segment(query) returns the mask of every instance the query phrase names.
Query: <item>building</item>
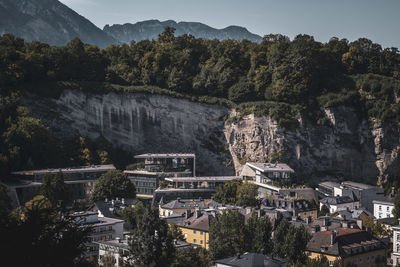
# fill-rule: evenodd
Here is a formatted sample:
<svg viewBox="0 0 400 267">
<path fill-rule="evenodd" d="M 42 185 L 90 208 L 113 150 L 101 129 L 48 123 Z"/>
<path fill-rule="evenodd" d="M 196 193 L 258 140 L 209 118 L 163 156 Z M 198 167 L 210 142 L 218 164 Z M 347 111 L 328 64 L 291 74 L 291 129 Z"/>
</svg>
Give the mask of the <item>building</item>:
<svg viewBox="0 0 400 267">
<path fill-rule="evenodd" d="M 165 178 L 165 181 L 169 182 L 170 186 L 170 187 L 174 188 L 185 189 L 202 189 L 200 188 L 209 189 L 215 189 L 217 186 L 222 185 L 227 182 L 237 179 L 241 179 L 241 177 L 239 176 L 210 176 L 206 177 L 169 177 Z"/>
<path fill-rule="evenodd" d="M 400 265 L 400 225 L 398 225 L 393 227 L 392 226 L 393 234 L 393 247 L 392 258 L 393 266 L 397 266 Z"/>
<path fill-rule="evenodd" d="M 335 188 L 339 188 L 340 186 L 340 184 L 339 183 L 327 181 L 328 182 L 325 182 L 319 183 L 317 188 L 316 189 L 322 198 L 330 196 L 335 196 L 334 191 Z"/>
<path fill-rule="evenodd" d="M 16 194 L 16 203 L 12 203 L 16 206 L 20 206 L 23 205 L 37 195 L 40 194 L 40 189 L 43 178 L 47 175 L 53 176 L 59 172 L 61 172 L 66 175 L 65 183 L 67 184 L 69 192 L 69 201 L 71 202 L 78 199 L 85 199 L 89 197 L 95 182 L 101 175 L 110 170 L 115 170 L 114 165 L 90 165 L 92 166 L 75 167 L 55 169 L 34 170 L 13 172 L 12 175 L 17 181 L 9 186 L 11 193 L 15 196 Z"/>
<path fill-rule="evenodd" d="M 98 259 L 100 264 L 102 258 L 107 255 L 111 256 L 115 258 L 115 267 L 120 267 L 127 266 L 126 262 L 130 260 L 128 259 L 129 255 L 129 242 L 127 238 L 123 239 L 117 238 L 113 240 L 99 241 L 94 242 L 99 246 L 99 257 Z M 173 242 L 175 249 L 183 249 L 192 247 L 192 245 L 184 241 L 174 240 Z M 131 261 L 129 266 L 134 266 L 133 262 Z"/>
<path fill-rule="evenodd" d="M 96 201 L 92 210 L 93 211 L 97 212 L 99 217 L 106 217 L 110 218 L 121 217 L 122 215 L 122 210 L 128 207 L 133 206 L 135 199 L 129 198 L 128 199 L 122 198 L 118 198 L 109 200 L 108 199 Z"/>
<path fill-rule="evenodd" d="M 134 157 L 137 162 L 139 163 L 136 170 L 128 170 L 124 171 L 129 179 L 134 183 L 138 194 L 152 195 L 157 188 L 159 181 L 167 177 L 191 177 L 195 176 L 195 154 L 142 154 Z"/>
<path fill-rule="evenodd" d="M 378 219 L 387 218 L 391 218 L 395 216 L 393 215 L 395 191 L 393 187 L 390 196 L 382 196 L 378 199 L 373 200 L 373 209 L 374 217 Z"/>
<path fill-rule="evenodd" d="M 253 180 L 258 183 L 263 184 L 273 184 L 273 182 L 282 183 L 286 183 L 290 181 L 294 174 L 294 170 L 286 164 L 282 163 L 263 163 L 247 162 L 244 167 L 242 171 L 240 176 Z"/>
<path fill-rule="evenodd" d="M 332 231 L 323 231 L 315 233 L 314 234 L 309 242 L 308 241 L 306 252 L 309 258 L 314 259 L 324 257 L 328 259 L 330 266 L 333 266 L 336 262 L 341 266 L 348 266 L 354 264 L 354 266 L 386 266 L 386 245 L 381 241 L 373 237 L 371 233 L 358 229 L 343 228 Z"/>
<path fill-rule="evenodd" d="M 216 267 L 281 267 L 285 266 L 284 261 L 278 258 L 271 258 L 266 255 L 254 253 L 249 253 L 247 252 L 243 254 L 239 254 L 236 256 L 218 260 L 215 261 Z"/>
<path fill-rule="evenodd" d="M 381 198 L 384 194 L 383 188 L 366 184 L 359 183 L 350 181 L 342 182 L 340 187 L 335 189 L 335 196 L 339 195 L 340 196 L 349 196 L 350 192 L 355 194 L 360 202 L 360 206 L 366 208 L 368 211 L 373 212 L 373 200 Z"/>
<path fill-rule="evenodd" d="M 213 208 L 215 207 L 219 204 L 211 199 L 191 199 L 193 200 L 187 199 L 181 199 L 179 198 L 177 199 L 169 202 L 165 204 L 161 203 L 159 205 L 159 216 L 162 218 L 168 217 L 173 214 L 182 214 L 188 211 L 193 212 L 197 209 L 203 210 L 204 209 Z"/>
<path fill-rule="evenodd" d="M 68 176 L 67 181 L 88 180 L 95 180 L 99 178 L 103 174 L 111 170 L 115 170 L 114 165 L 91 165 L 89 166 L 71 167 L 67 168 L 51 169 L 36 170 L 22 171 L 12 172 L 11 175 L 17 178 L 39 182 L 41 182 L 46 175 L 55 176 L 59 171 Z"/>
<path fill-rule="evenodd" d="M 118 219 L 103 217 L 99 217 L 97 212 L 78 212 L 71 215 L 75 220 L 75 221 L 83 226 L 88 226 L 93 227 L 93 232 L 89 235 L 91 242 L 86 244 L 88 249 L 86 256 L 97 256 L 99 248 L 97 244 L 93 242 L 111 240 L 118 238 L 123 239 L 123 225 L 124 221 Z"/>
<path fill-rule="evenodd" d="M 183 221 L 177 226 L 181 229 L 185 239 L 185 241 L 196 246 L 200 246 L 204 248 L 208 249 L 209 245 L 209 230 L 210 224 L 215 215 L 213 215 L 208 213 L 208 212 L 196 210 L 194 213 L 187 212 Z"/>
<path fill-rule="evenodd" d="M 268 207 L 272 207 L 280 209 L 283 209 L 288 211 L 291 212 L 293 217 L 299 217 L 304 220 L 309 218 L 310 216 L 313 220 L 317 218 L 317 211 L 318 211 L 317 207 L 312 205 L 309 201 L 302 199 L 293 199 L 273 198 L 266 198 L 262 200 L 262 204 L 261 208 Z"/>
<path fill-rule="evenodd" d="M 351 196 L 331 196 L 324 198 L 320 200 L 320 210 L 324 204 L 329 210 L 331 214 L 341 210 L 354 210 L 359 208 L 360 207 L 360 203 L 356 196 L 354 194 Z"/>
</svg>

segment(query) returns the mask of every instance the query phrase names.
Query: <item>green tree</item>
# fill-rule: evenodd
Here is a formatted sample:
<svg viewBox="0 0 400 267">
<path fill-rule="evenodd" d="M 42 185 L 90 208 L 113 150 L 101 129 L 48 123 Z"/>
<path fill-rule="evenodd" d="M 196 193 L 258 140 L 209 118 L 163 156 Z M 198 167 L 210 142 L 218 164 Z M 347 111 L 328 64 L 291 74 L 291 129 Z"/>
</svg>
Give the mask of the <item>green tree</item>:
<svg viewBox="0 0 400 267">
<path fill-rule="evenodd" d="M 100 261 L 100 266 L 107 267 L 114 267 L 116 263 L 116 260 L 114 255 L 110 253 L 106 253 L 108 254 L 103 255 Z"/>
<path fill-rule="evenodd" d="M 112 170 L 100 176 L 100 177 L 95 183 L 93 191 L 91 195 L 91 200 L 93 201 L 102 200 L 106 198 L 111 199 L 118 197 L 121 198 L 133 198 L 137 195 L 135 194 L 136 189 L 134 185 L 126 176 L 122 171 L 116 170 Z"/>
<path fill-rule="evenodd" d="M 67 214 L 63 213 L 58 210 L 53 208 L 48 199 L 42 196 L 37 196 L 33 200 L 29 201 L 21 211 L 15 211 L 7 217 L 7 223 L 0 225 L 0 232 L 3 239 L 8 240 L 6 244 L 1 244 L 0 248 L 5 255 L 14 255 L 15 251 L 25 251 L 24 257 L 16 257 L 12 259 L 15 266 L 77 266 L 84 261 L 83 253 L 87 250 L 85 243 L 89 241 L 88 235 L 92 232 L 92 228 L 79 225 Z"/>
<path fill-rule="evenodd" d="M 320 208 L 318 216 L 325 216 L 330 213 L 329 209 L 324 203 L 321 207 L 321 210 Z"/>
<path fill-rule="evenodd" d="M 126 223 L 127 222 L 131 227 L 131 228 L 135 228 L 138 222 L 139 221 L 140 221 L 145 211 L 145 208 L 142 202 L 141 201 L 137 201 L 134 205 L 135 206 L 128 207 L 122 210 L 122 216 Z"/>
<path fill-rule="evenodd" d="M 297 228 L 291 225 L 285 239 L 286 257 L 287 262 L 291 264 L 298 262 L 304 263 L 306 259 L 305 251 L 307 247 L 307 244 L 311 237 L 308 233 L 306 229 L 303 224 Z"/>
<path fill-rule="evenodd" d="M 1 182 L 0 183 L 0 224 L 3 224 L 3 220 L 6 220 L 6 218 L 11 210 L 11 200 L 8 194 L 8 189 L 6 185 Z"/>
<path fill-rule="evenodd" d="M 136 266 L 167 266 L 172 262 L 174 255 L 174 249 L 171 236 L 168 233 L 168 226 L 166 222 L 158 217 L 158 211 L 149 207 L 138 222 L 136 228 L 132 231 L 132 235 L 129 243 L 130 251 L 129 259 L 134 261 Z"/>
<path fill-rule="evenodd" d="M 258 217 L 256 213 L 254 213 L 251 218 L 248 219 L 246 227 L 247 229 L 247 237 L 251 237 L 251 240 L 248 241 L 247 244 L 251 244 L 250 252 L 254 252 L 264 254 L 268 254 L 272 252 L 273 245 L 271 239 L 272 229 L 272 225 L 268 216 Z"/>
<path fill-rule="evenodd" d="M 281 258 L 285 258 L 286 256 L 286 236 L 288 235 L 290 227 L 291 227 L 290 223 L 285 219 L 283 219 L 276 228 L 274 232 L 273 241 L 274 246 L 273 249 L 274 254 Z"/>
<path fill-rule="evenodd" d="M 170 225 L 169 223 L 169 230 L 168 228 L 169 235 L 170 235 L 172 239 L 177 240 L 184 241 L 185 239 L 185 238 L 181 229 L 175 223 L 171 223 Z"/>
<path fill-rule="evenodd" d="M 224 210 L 222 214 L 218 215 L 215 219 L 212 220 L 209 230 L 210 239 L 209 240 L 209 250 L 211 258 L 214 260 L 232 256 L 236 254 L 245 252 L 246 245 L 245 240 L 245 231 L 244 216 L 235 210 Z"/>
<path fill-rule="evenodd" d="M 182 249 L 177 251 L 173 262 L 171 266 L 172 267 L 185 267 L 189 266 L 204 267 L 209 267 L 211 264 L 210 260 L 208 256 L 208 251 L 203 248 L 189 248 L 187 249 Z"/>
<path fill-rule="evenodd" d="M 243 181 L 239 179 L 235 179 L 217 187 L 214 196 L 215 201 L 225 204 L 230 204 L 235 205 L 237 201 L 237 194 L 238 188 L 242 185 Z"/>
<path fill-rule="evenodd" d="M 258 202 L 256 198 L 258 195 L 258 186 L 254 184 L 247 182 L 246 182 L 242 184 L 237 188 L 236 205 L 243 206 L 255 206 L 259 203 Z"/>
<path fill-rule="evenodd" d="M 394 210 L 393 208 L 392 212 L 394 216 L 395 223 L 397 223 L 400 218 L 400 192 L 399 192 L 395 195 L 394 202 Z"/>
<path fill-rule="evenodd" d="M 65 179 L 69 177 L 60 171 L 57 174 L 53 176 L 48 174 L 43 179 L 42 185 L 40 190 L 42 195 L 49 199 L 51 203 L 54 207 L 58 206 L 60 204 L 65 207 L 65 203 L 68 199 L 68 188 L 66 184 L 65 183 Z"/>
</svg>

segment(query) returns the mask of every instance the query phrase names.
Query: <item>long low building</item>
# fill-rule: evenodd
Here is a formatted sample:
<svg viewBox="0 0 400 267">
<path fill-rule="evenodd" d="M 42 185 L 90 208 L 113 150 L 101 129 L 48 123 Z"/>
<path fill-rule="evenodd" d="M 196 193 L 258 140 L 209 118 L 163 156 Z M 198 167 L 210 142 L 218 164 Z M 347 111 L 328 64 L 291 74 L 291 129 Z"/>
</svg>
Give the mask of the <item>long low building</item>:
<svg viewBox="0 0 400 267">
<path fill-rule="evenodd" d="M 174 188 L 187 189 L 195 189 L 200 188 L 211 189 L 215 189 L 217 186 L 236 179 L 241 179 L 241 177 L 239 176 L 207 176 L 203 177 L 169 177 L 164 179 L 169 182 Z"/>
</svg>

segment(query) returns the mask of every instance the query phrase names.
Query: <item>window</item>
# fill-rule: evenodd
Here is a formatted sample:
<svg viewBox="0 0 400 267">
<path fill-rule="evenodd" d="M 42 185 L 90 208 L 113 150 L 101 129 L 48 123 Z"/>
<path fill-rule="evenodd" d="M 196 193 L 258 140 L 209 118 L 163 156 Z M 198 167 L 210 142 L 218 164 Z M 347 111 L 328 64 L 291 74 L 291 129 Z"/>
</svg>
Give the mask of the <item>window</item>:
<svg viewBox="0 0 400 267">
<path fill-rule="evenodd" d="M 379 206 L 379 211 L 383 210 L 382 209 L 382 206 Z"/>
<path fill-rule="evenodd" d="M 400 233 L 397 233 L 397 241 L 400 241 Z"/>
<path fill-rule="evenodd" d="M 187 239 L 187 233 L 184 233 L 184 238 Z"/>
<path fill-rule="evenodd" d="M 203 231 L 200 231 L 200 235 L 203 235 Z"/>
<path fill-rule="evenodd" d="M 388 212 L 390 209 L 388 205 L 387 210 Z"/>
<path fill-rule="evenodd" d="M 335 261 L 329 261 L 329 266 L 333 266 L 334 262 Z"/>
<path fill-rule="evenodd" d="M 193 230 L 193 234 L 196 234 L 196 230 Z"/>
<path fill-rule="evenodd" d="M 112 226 L 110 226 L 109 225 L 108 230 L 112 230 Z"/>
<path fill-rule="evenodd" d="M 108 239 L 111 240 L 112 239 L 112 235 L 108 235 Z"/>
<path fill-rule="evenodd" d="M 399 251 L 400 253 L 400 244 L 397 244 L 396 248 L 398 253 Z"/>
<path fill-rule="evenodd" d="M 200 240 L 200 244 L 202 245 L 203 244 L 203 240 Z"/>
<path fill-rule="evenodd" d="M 197 242 L 197 240 L 195 239 L 193 239 L 193 243 L 196 244 Z"/>
</svg>

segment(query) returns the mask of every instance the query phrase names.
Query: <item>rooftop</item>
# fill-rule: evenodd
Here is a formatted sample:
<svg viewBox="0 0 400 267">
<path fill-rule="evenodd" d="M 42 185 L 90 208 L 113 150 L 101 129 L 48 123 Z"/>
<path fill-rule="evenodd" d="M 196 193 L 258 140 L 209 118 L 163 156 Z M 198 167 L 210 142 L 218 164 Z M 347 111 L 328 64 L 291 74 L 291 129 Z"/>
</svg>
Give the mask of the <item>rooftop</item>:
<svg viewBox="0 0 400 267">
<path fill-rule="evenodd" d="M 320 200 L 320 203 L 332 205 L 344 204 L 345 203 L 350 203 L 358 201 L 358 200 L 355 196 L 351 197 L 347 196 L 340 196 L 332 197 L 334 196 L 331 196 L 324 198 Z"/>
<path fill-rule="evenodd" d="M 164 179 L 171 182 L 197 182 L 201 181 L 218 182 L 222 182 L 229 181 L 237 179 L 241 179 L 241 177 L 239 176 L 210 176 L 206 177 L 169 177 Z"/>
<path fill-rule="evenodd" d="M 340 184 L 336 182 L 326 181 L 328 182 L 323 182 L 319 183 L 319 187 L 320 186 L 333 189 L 334 187 L 338 187 L 339 189 L 340 185 Z"/>
<path fill-rule="evenodd" d="M 354 189 L 364 190 L 367 189 L 376 188 L 376 186 L 374 186 L 366 184 L 355 182 L 349 181 L 345 181 L 341 183 L 342 186 Z"/>
<path fill-rule="evenodd" d="M 171 201 L 161 206 L 161 208 L 166 209 L 182 209 L 195 208 L 197 207 L 203 209 L 211 207 L 218 205 L 218 203 L 210 199 L 194 199 L 190 200 L 186 199 L 182 200 L 181 199 L 178 199 Z"/>
<path fill-rule="evenodd" d="M 273 171 L 284 172 L 289 172 L 294 173 L 294 170 L 287 165 L 288 164 L 280 163 L 259 163 L 249 162 L 245 164 L 247 165 L 258 170 L 262 172 L 269 172 Z"/>
<path fill-rule="evenodd" d="M 115 166 L 111 164 L 107 165 L 96 165 L 86 166 L 72 167 L 66 168 L 52 169 L 32 170 L 28 170 L 12 172 L 11 174 L 16 175 L 35 175 L 54 174 L 60 172 L 66 173 L 87 172 L 95 172 L 102 171 L 115 170 Z"/>
<path fill-rule="evenodd" d="M 250 253 L 246 252 L 247 253 L 237 255 L 237 256 L 227 258 L 218 260 L 216 260 L 217 265 L 218 264 L 223 264 L 223 266 L 246 267 L 276 267 L 283 266 L 284 262 L 280 259 L 276 258 L 272 259 L 265 255 L 261 254 L 254 253 Z"/>
<path fill-rule="evenodd" d="M 158 154 L 154 154 L 149 153 L 145 154 L 142 154 L 134 156 L 134 158 L 138 159 L 157 158 L 195 158 L 195 154 L 189 153 L 172 153 Z"/>
</svg>

